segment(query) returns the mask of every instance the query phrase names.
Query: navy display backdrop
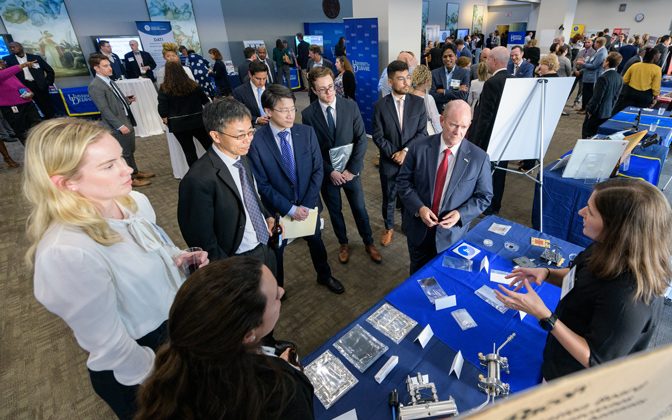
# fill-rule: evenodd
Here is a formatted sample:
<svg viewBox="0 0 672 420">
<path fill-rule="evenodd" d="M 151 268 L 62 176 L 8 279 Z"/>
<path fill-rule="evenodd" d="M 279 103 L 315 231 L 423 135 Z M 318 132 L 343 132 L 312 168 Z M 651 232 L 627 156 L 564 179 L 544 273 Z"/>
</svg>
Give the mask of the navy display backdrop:
<svg viewBox="0 0 672 420">
<path fill-rule="evenodd" d="M 305 23 L 304 25 L 304 34 L 309 35 L 321 35 L 323 38 L 323 56 L 332 62 L 335 60 L 334 51 L 336 45 L 340 37 L 344 36 L 344 23 Z M 346 44 L 347 52 L 349 56 L 349 45 Z"/>
<path fill-rule="evenodd" d="M 347 56 L 352 64 L 356 78 L 356 97 L 366 128 L 367 133 L 372 134 L 372 121 L 374 104 L 378 99 L 377 86 L 380 73 L 378 66 L 379 57 L 378 50 L 378 18 L 344 18 Z"/>
</svg>

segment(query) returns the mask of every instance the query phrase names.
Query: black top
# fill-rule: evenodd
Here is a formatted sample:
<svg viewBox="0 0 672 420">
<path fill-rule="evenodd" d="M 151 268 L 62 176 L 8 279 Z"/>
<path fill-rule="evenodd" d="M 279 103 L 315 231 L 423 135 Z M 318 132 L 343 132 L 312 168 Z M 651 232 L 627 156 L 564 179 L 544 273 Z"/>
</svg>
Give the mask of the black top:
<svg viewBox="0 0 672 420">
<path fill-rule="evenodd" d="M 524 58 L 526 59 L 532 64 L 536 67 L 539 63 L 540 57 L 540 49 L 537 47 L 525 47 L 524 50 Z"/>
<path fill-rule="evenodd" d="M 230 84 L 228 79 L 228 75 L 226 67 L 222 60 L 215 60 L 213 67 L 212 75 L 215 81 L 216 86 L 219 94 L 223 96 L 231 94 L 231 89 Z"/>
<path fill-rule="evenodd" d="M 168 125 L 170 132 L 176 132 L 192 130 L 203 126 L 202 115 L 202 111 L 203 105 L 209 102 L 209 99 L 200 86 L 198 87 L 189 94 L 184 96 L 179 96 L 169 95 L 162 90 L 159 91 L 158 98 L 158 109 L 159 115 L 163 118 L 168 118 Z"/>
<path fill-rule="evenodd" d="M 356 94 L 355 96 L 356 88 L 356 81 L 354 73 L 346 70 L 343 74 L 342 82 L 343 81 L 344 96 L 353 100 L 356 100 Z"/>
<path fill-rule="evenodd" d="M 293 390 L 293 395 L 289 395 L 283 410 L 279 418 L 283 420 L 310 420 L 314 419 L 313 397 L 313 386 L 305 375 L 285 361 L 281 359 L 273 357 L 268 357 L 272 365 L 285 373 L 283 376 L 288 389 Z M 277 407 L 281 402 L 274 399 L 269 405 L 268 411 L 276 411 Z M 258 374 L 263 377 L 265 375 L 277 375 L 277 371 L 263 371 Z M 269 378 L 269 382 L 274 379 Z"/>
<path fill-rule="evenodd" d="M 346 56 L 346 49 L 345 45 L 342 46 L 338 44 L 335 47 L 335 52 L 334 57 Z"/>
<path fill-rule="evenodd" d="M 429 65 L 430 70 L 435 70 L 433 69 L 439 68 L 443 65 L 442 58 L 442 49 L 438 47 L 435 47 L 429 50 L 430 60 L 431 58 Z"/>
<path fill-rule="evenodd" d="M 655 327 L 660 320 L 663 302 L 663 297 L 657 297 L 648 305 L 641 301 L 632 301 L 635 290 L 635 281 L 631 273 L 625 273 L 613 279 L 600 279 L 593 276 L 587 265 L 587 259 L 594 249 L 592 244 L 575 259 L 576 270 L 574 287 L 559 303 L 555 312 L 560 320 L 571 330 L 586 340 L 590 349 L 589 366 L 593 366 L 646 349 L 653 335 Z M 545 347 L 542 370 L 543 376 L 547 381 L 584 369 L 582 365 L 561 345 L 553 335 L 549 333 Z"/>
</svg>

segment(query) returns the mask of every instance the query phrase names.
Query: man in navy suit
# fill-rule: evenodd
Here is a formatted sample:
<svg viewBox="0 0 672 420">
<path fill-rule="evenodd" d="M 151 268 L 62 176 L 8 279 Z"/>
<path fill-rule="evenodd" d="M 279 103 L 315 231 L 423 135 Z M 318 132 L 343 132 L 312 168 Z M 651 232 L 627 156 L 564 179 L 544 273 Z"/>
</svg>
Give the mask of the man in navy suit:
<svg viewBox="0 0 672 420">
<path fill-rule="evenodd" d="M 265 64 L 257 60 L 250 62 L 249 68 L 248 81 L 233 89 L 233 97 L 245 105 L 251 113 L 253 124 L 256 126 L 268 124 L 269 119 L 264 111 L 261 100 L 263 93 L 266 88 L 266 84 L 268 76 L 268 70 Z"/>
<path fill-rule="evenodd" d="M 319 194 L 323 178 L 323 166 L 319 143 L 314 130 L 310 127 L 300 124 L 294 124 L 296 110 L 294 94 L 287 87 L 277 84 L 267 87 L 262 97 L 262 104 L 270 123 L 263 126 L 255 133 L 249 154 L 263 205 L 272 213 L 290 217 L 295 220 L 304 221 L 309 215 L 309 209 L 318 208 L 318 213 L 321 206 Z M 320 220 L 318 216 L 314 234 L 303 238 L 307 241 L 313 265 L 317 274 L 317 282 L 336 294 L 344 293 L 344 286 L 333 277 L 327 259 L 327 252 L 321 237 Z M 286 242 L 276 252 L 278 283 L 280 287 L 284 285 L 283 255 Z"/>
<path fill-rule="evenodd" d="M 523 59 L 523 48 L 518 45 L 512 47 L 510 55 L 511 59 L 507 65 L 507 70 L 508 74 L 512 77 L 519 78 L 530 78 L 534 77 L 534 66 L 530 63 Z"/>
<path fill-rule="evenodd" d="M 392 90 L 391 94 L 385 96 L 376 102 L 374 106 L 373 129 L 373 141 L 380 150 L 380 157 L 379 170 L 382 192 L 382 214 L 385 227 L 380 240 L 381 245 L 387 246 L 392 242 L 394 231 L 394 214 L 397 198 L 396 177 L 408 151 L 411 144 L 417 140 L 427 136 L 427 114 L 424 100 L 415 95 L 408 94 L 411 82 L 407 63 L 396 59 L 387 66 L 388 82 Z"/>
<path fill-rule="evenodd" d="M 429 93 L 434 97 L 438 110 L 441 111 L 447 102 L 458 99 L 467 101 L 471 77 L 469 70 L 463 69 L 456 65 L 457 55 L 453 45 L 451 44 L 445 44 L 442 57 L 443 62 L 443 66 L 432 71 L 432 86 Z"/>
<path fill-rule="evenodd" d="M 360 178 L 368 141 L 366 135 L 364 123 L 357 105 L 354 101 L 337 95 L 334 86 L 334 77 L 332 71 L 325 67 L 316 67 L 311 70 L 308 76 L 311 87 L 318 98 L 302 112 L 302 122 L 314 128 L 321 149 L 325 172 L 322 188 L 322 196 L 327 207 L 334 230 L 340 244 L 339 259 L 340 263 L 347 263 L 349 259 L 349 248 L 345 222 L 342 212 L 341 190 L 345 193 L 349 203 L 360 235 L 364 243 L 366 252 L 374 262 L 379 263 L 383 260 L 374 243 Z M 334 163 L 330 157 L 330 149 L 352 145 L 351 153 L 342 168 L 335 170 Z"/>
<path fill-rule="evenodd" d="M 110 62 L 113 72 L 109 79 L 113 80 L 117 80 L 125 75 L 125 70 L 121 59 L 116 54 L 112 52 L 112 48 L 109 41 L 104 40 L 100 40 L 98 45 L 100 53 L 107 57 Z"/>
<path fill-rule="evenodd" d="M 16 74 L 16 77 L 27 87 L 34 93 L 33 100 L 38 106 L 44 115 L 45 119 L 53 118 L 54 114 L 54 110 L 49 95 L 49 86 L 54 84 L 55 73 L 52 67 L 39 55 L 26 54 L 21 44 L 17 42 L 11 42 L 8 46 L 12 54 L 3 58 L 8 67 L 20 64 L 26 62 L 35 62 L 30 66 L 24 67 L 22 71 Z"/>
<path fill-rule="evenodd" d="M 605 70 L 597 80 L 592 97 L 586 108 L 586 114 L 582 128 L 582 138 L 589 138 L 597 134 L 599 126 L 612 116 L 612 112 L 617 102 L 622 89 L 623 81 L 621 75 L 614 69 L 622 62 L 622 57 L 620 53 L 612 51 L 607 56 L 603 64 Z"/>
<path fill-rule="evenodd" d="M 441 117 L 442 133 L 434 135 L 421 142 L 416 142 L 411 146 L 397 178 L 399 194 L 403 203 L 402 225 L 406 233 L 410 260 L 410 273 L 413 274 L 433 258 L 465 235 L 471 221 L 479 215 L 489 206 L 492 195 L 492 185 L 490 171 L 490 160 L 485 152 L 464 138 L 471 121 L 471 108 L 466 102 L 459 100 L 448 103 Z"/>
<path fill-rule="evenodd" d="M 138 41 L 132 40 L 128 42 L 132 51 L 125 54 L 124 59 L 126 74 L 126 78 L 131 79 L 143 77 L 146 77 L 155 82 L 156 80 L 152 71 L 156 68 L 156 63 L 150 54 L 144 51 L 139 50 Z"/>
</svg>

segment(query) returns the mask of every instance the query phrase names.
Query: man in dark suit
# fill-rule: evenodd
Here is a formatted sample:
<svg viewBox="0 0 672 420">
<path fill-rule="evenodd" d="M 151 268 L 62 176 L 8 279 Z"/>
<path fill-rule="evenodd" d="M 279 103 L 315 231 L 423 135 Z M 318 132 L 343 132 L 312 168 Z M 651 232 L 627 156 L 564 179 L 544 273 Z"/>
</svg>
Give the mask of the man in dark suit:
<svg viewBox="0 0 672 420">
<path fill-rule="evenodd" d="M 245 62 L 238 66 L 238 73 L 240 81 L 243 85 L 248 79 L 249 67 L 251 63 L 257 60 L 256 51 L 253 47 L 246 47 L 244 50 Z"/>
<path fill-rule="evenodd" d="M 443 62 L 443 66 L 432 71 L 432 86 L 429 93 L 434 97 L 439 113 L 447 102 L 457 99 L 467 100 L 468 96 L 470 81 L 470 72 L 456 65 L 457 56 L 455 51 L 455 47 L 451 44 L 445 44 L 442 57 Z"/>
<path fill-rule="evenodd" d="M 155 82 L 156 80 L 152 71 L 156 68 L 156 63 L 150 54 L 144 51 L 139 50 L 138 41 L 132 40 L 128 42 L 132 51 L 125 54 L 124 61 L 126 72 L 126 78 L 131 79 L 143 77 L 146 77 Z"/>
<path fill-rule="evenodd" d="M 629 38 L 628 43 L 620 47 L 618 51 L 622 58 L 621 63 L 619 65 L 616 72 L 621 73 L 626 63 L 633 57 L 637 55 L 639 49 L 637 45 L 634 44 L 634 38 Z"/>
<path fill-rule="evenodd" d="M 621 75 L 615 70 L 623 59 L 620 53 L 611 51 L 607 56 L 603 64 L 605 70 L 597 80 L 590 102 L 587 104 L 586 113 L 582 129 L 582 138 L 589 138 L 596 134 L 600 125 L 610 118 L 619 97 L 623 83 Z"/>
<path fill-rule="evenodd" d="M 475 109 L 470 131 L 467 136 L 469 140 L 487 152 L 493 128 L 506 80 L 509 76 L 506 67 L 509 60 L 509 51 L 504 47 L 497 47 L 492 49 L 487 61 L 488 69 L 492 75 L 485 83 L 478 103 Z M 504 189 L 506 171 L 496 169 L 493 175 L 493 196 L 491 204 L 486 213 L 490 214 L 499 212 Z M 508 162 L 502 161 L 498 166 L 504 168 L 508 167 Z"/>
<path fill-rule="evenodd" d="M 491 50 L 488 48 L 484 48 L 481 52 L 481 53 L 479 57 L 479 62 L 471 65 L 470 70 L 470 77 L 472 81 L 478 79 L 478 67 L 481 61 L 482 62 L 486 62 Z"/>
<path fill-rule="evenodd" d="M 373 129 L 373 141 L 380 150 L 380 157 L 379 170 L 382 192 L 382 212 L 385 228 L 381 236 L 381 245 L 387 246 L 392 242 L 394 231 L 394 213 L 398 196 L 397 192 L 396 177 L 408 151 L 411 144 L 418 139 L 427 136 L 427 114 L 424 100 L 415 95 L 408 94 L 411 82 L 408 69 L 408 64 L 399 60 L 394 60 L 387 67 L 388 82 L 392 90 L 391 94 L 379 99 L 374 106 Z"/>
<path fill-rule="evenodd" d="M 523 49 L 520 45 L 516 45 L 512 47 L 510 55 L 510 60 L 507 66 L 507 71 L 510 77 L 521 78 L 530 78 L 534 77 L 534 66 L 530 63 L 523 59 Z"/>
<path fill-rule="evenodd" d="M 89 58 L 89 64 L 97 74 L 88 86 L 88 93 L 101 114 L 101 121 L 111 130 L 112 134 L 119 142 L 122 148 L 122 155 L 128 164 L 133 170 L 133 176 L 132 187 L 139 187 L 145 186 L 152 183 L 146 179 L 153 177 L 153 173 L 139 171 L 134 158 L 135 144 L 135 135 L 133 127 L 137 125 L 129 105 L 136 100 L 134 96 L 126 97 L 110 77 L 113 71 L 109 60 L 104 55 L 93 53 Z"/>
<path fill-rule="evenodd" d="M 263 93 L 266 88 L 266 84 L 268 75 L 266 66 L 261 61 L 253 61 L 249 67 L 248 81 L 235 88 L 233 92 L 233 97 L 245 105 L 251 113 L 252 119 L 255 126 L 264 125 L 268 124 L 268 117 L 263 108 L 261 100 Z"/>
<path fill-rule="evenodd" d="M 323 175 L 323 166 L 319 143 L 312 128 L 301 124 L 294 124 L 296 110 L 294 94 L 286 87 L 275 83 L 267 88 L 261 98 L 265 113 L 269 116 L 269 123 L 256 131 L 250 152 L 250 157 L 258 187 L 264 206 L 271 212 L 290 217 L 295 220 L 304 221 L 309 217 L 309 210 L 318 208 L 318 215 L 314 234 L 302 238 L 307 241 L 314 268 L 317 273 L 317 282 L 337 294 L 344 293 L 344 286 L 332 276 L 331 269 L 327 260 L 327 252 L 321 237 L 319 212 L 321 207 L 319 193 Z M 276 252 L 278 282 L 281 287 L 284 283 L 283 256 L 286 240 Z"/>
<path fill-rule="evenodd" d="M 325 67 L 318 67 L 311 70 L 308 76 L 312 89 L 319 98 L 302 112 L 302 123 L 314 127 L 321 150 L 325 175 L 322 186 L 322 196 L 329 213 L 332 224 L 340 245 L 339 258 L 340 263 L 347 263 L 349 259 L 349 248 L 346 227 L 342 212 L 341 190 L 344 191 L 349 203 L 360 235 L 364 243 L 366 252 L 374 262 L 379 263 L 383 260 L 374 243 L 360 178 L 367 146 L 367 140 L 364 123 L 357 105 L 354 101 L 335 95 L 333 72 Z M 330 149 L 348 146 L 352 146 L 348 159 L 340 169 L 335 169 L 335 165 L 330 156 Z"/>
<path fill-rule="evenodd" d="M 264 262 L 275 275 L 277 270 L 274 254 L 267 244 L 275 220 L 262 204 L 256 188 L 250 161 L 247 156 L 254 132 L 249 111 L 244 105 L 231 98 L 224 98 L 204 106 L 203 119 L 205 127 L 213 141 L 213 145 L 199 160 L 194 163 L 180 183 L 178 203 L 178 221 L 183 238 L 190 247 L 199 247 L 206 251 L 211 261 L 236 255 L 250 256 Z"/>
<path fill-rule="evenodd" d="M 399 194 L 403 203 L 402 224 L 407 237 L 410 261 L 410 273 L 412 274 L 421 268 L 435 256 L 446 249 L 465 235 L 471 221 L 479 215 L 488 207 L 492 194 L 492 189 L 489 158 L 486 153 L 464 138 L 471 121 L 471 108 L 466 102 L 460 100 L 450 102 L 445 108 L 441 117 L 442 132 L 412 145 L 397 178 Z"/>
<path fill-rule="evenodd" d="M 308 72 L 307 66 L 309 58 L 309 50 L 310 44 L 304 40 L 304 37 L 302 33 L 297 33 L 296 36 L 299 41 L 297 45 L 297 62 L 300 68 L 302 80 L 301 81 L 303 87 L 306 88 L 307 86 L 307 70 Z"/>
<path fill-rule="evenodd" d="M 268 83 L 271 84 L 275 83 L 274 77 L 277 73 L 276 69 L 276 65 L 274 61 L 268 57 L 267 49 L 263 44 L 257 48 L 256 52 L 259 62 L 265 65 L 267 69 L 268 79 Z"/>
<path fill-rule="evenodd" d="M 54 110 L 49 95 L 49 86 L 54 84 L 55 73 L 52 67 L 39 55 L 26 54 L 21 44 L 17 42 L 10 42 L 9 49 L 12 54 L 3 58 L 8 67 L 26 62 L 35 62 L 30 66 L 25 67 L 15 76 L 34 93 L 33 100 L 38 106 L 44 115 L 45 119 L 49 119 L 54 117 Z"/>
<path fill-rule="evenodd" d="M 322 48 L 318 45 L 311 45 L 309 49 L 309 58 L 306 71 L 309 72 L 316 67 L 328 67 L 335 75 L 336 70 L 332 62 L 322 56 Z M 309 98 L 311 103 L 317 100 L 317 97 L 312 90 L 308 84 L 309 92 Z"/>
<path fill-rule="evenodd" d="M 112 48 L 109 41 L 104 40 L 100 40 L 98 44 L 99 52 L 103 55 L 109 60 L 112 70 L 112 74 L 110 77 L 111 80 L 117 80 L 125 75 L 125 70 L 121 60 L 116 54 L 112 52 Z"/>
</svg>

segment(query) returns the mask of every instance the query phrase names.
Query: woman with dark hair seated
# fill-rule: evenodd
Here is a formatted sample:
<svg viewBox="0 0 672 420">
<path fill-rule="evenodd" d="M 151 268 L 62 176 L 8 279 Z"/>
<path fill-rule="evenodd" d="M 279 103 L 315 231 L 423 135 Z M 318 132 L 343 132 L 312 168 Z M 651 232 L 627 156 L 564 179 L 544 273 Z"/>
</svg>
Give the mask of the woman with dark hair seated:
<svg viewBox="0 0 672 420">
<path fill-rule="evenodd" d="M 158 351 L 154 371 L 142 387 L 139 396 L 139 420 L 148 419 L 313 419 L 313 387 L 300 370 L 289 363 L 289 350 L 279 356 L 269 355 L 261 345 L 259 340 L 273 330 L 278 319 L 284 290 L 279 286 L 270 270 L 258 260 L 247 257 L 235 257 L 215 262 L 196 271 L 179 290 L 170 311 L 168 326 L 170 340 Z"/>
<path fill-rule="evenodd" d="M 542 374 L 545 379 L 550 380 L 646 349 L 660 321 L 665 292 L 672 276 L 670 257 L 672 253 L 672 213 L 669 203 L 660 190 L 644 180 L 616 178 L 596 185 L 587 205 L 578 213 L 583 219 L 583 233 L 595 242 L 577 256 L 572 269 L 528 268 L 517 268 L 507 277 L 512 279 L 513 292 L 501 286 L 498 297 L 507 307 L 526 312 L 538 319 L 541 326 L 549 332 L 543 356 Z M 545 281 L 562 288 L 564 294 L 553 313 L 531 287 L 530 283 L 540 284 Z M 517 293 L 523 286 L 528 293 Z"/>
<path fill-rule="evenodd" d="M 206 151 L 212 145 L 212 141 L 203 124 L 202 113 L 203 105 L 210 103 L 209 99 L 197 82 L 191 80 L 183 70 L 182 66 L 177 62 L 167 61 L 165 67 L 165 80 L 160 87 L 158 97 L 158 111 L 164 122 L 175 136 L 182 148 L 189 167 L 198 159 L 193 139 L 195 136 Z"/>
</svg>

